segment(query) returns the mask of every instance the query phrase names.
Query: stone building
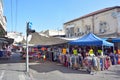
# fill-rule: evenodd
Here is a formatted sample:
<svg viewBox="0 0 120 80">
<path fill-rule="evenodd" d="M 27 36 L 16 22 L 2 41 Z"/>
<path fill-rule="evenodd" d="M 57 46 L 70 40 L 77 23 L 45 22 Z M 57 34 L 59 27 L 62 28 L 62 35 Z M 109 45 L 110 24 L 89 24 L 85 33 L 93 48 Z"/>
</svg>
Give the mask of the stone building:
<svg viewBox="0 0 120 80">
<path fill-rule="evenodd" d="M 113 6 L 115 7 L 110 7 L 106 8 L 90 13 L 86 15 L 82 16 L 79 18 L 69 21 L 65 23 L 64 24 L 64 28 L 66 36 L 67 37 L 79 37 L 84 35 L 90 32 L 91 32 L 97 35 L 102 38 L 116 38 L 120 36 L 120 6 Z"/>
</svg>

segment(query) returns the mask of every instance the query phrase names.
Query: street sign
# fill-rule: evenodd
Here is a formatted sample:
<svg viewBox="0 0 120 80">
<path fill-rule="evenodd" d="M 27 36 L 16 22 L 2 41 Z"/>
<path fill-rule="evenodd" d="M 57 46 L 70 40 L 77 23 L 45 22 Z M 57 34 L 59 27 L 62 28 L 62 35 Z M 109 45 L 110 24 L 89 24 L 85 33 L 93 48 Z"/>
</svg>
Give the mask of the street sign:
<svg viewBox="0 0 120 80">
<path fill-rule="evenodd" d="M 29 27 L 31 30 L 32 26 L 32 22 L 29 22 Z"/>
</svg>

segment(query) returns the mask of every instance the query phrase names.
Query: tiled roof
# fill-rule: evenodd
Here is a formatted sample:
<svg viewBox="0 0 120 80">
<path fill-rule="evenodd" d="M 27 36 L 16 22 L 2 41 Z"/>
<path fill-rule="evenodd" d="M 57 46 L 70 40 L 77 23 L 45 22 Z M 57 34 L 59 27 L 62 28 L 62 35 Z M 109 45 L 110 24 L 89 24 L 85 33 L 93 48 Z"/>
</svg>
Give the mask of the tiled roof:
<svg viewBox="0 0 120 80">
<path fill-rule="evenodd" d="M 99 10 L 88 14 L 81 17 L 75 19 L 67 22 L 65 23 L 63 24 L 65 24 L 76 21 L 80 19 L 84 18 L 98 14 L 104 12 L 117 8 L 120 8 L 120 6 L 113 6 L 115 7 L 110 7 Z"/>
</svg>

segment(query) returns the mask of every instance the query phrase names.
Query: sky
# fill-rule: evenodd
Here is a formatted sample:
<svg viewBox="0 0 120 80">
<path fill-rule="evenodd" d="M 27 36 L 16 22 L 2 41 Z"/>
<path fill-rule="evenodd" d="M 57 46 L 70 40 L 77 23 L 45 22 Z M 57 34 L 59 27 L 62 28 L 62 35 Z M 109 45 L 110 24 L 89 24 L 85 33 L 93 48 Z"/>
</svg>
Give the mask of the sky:
<svg viewBox="0 0 120 80">
<path fill-rule="evenodd" d="M 58 30 L 63 29 L 63 25 L 64 23 L 69 21 L 80 17 L 90 13 L 104 8 L 116 6 L 120 6 L 120 0 L 3 0 L 3 4 L 4 16 L 6 16 L 7 20 L 7 30 L 8 32 L 13 31 L 19 32 L 23 33 L 24 36 L 26 32 L 26 22 L 32 22 L 32 29 L 35 29 L 37 33 L 38 32 L 46 30 Z"/>
</svg>

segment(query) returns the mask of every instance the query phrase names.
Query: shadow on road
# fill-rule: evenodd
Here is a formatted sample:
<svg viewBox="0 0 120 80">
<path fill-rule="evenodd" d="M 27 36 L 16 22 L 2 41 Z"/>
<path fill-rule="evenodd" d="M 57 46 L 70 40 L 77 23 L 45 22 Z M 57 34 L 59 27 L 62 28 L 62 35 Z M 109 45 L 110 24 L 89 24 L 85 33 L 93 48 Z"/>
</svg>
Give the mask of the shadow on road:
<svg viewBox="0 0 120 80">
<path fill-rule="evenodd" d="M 62 65 L 58 63 L 54 62 L 47 61 L 45 62 L 40 62 L 37 64 L 32 64 L 31 63 L 30 68 L 38 72 L 39 73 L 43 73 L 43 72 L 47 73 L 48 72 L 58 71 L 63 73 L 67 73 L 71 74 L 69 73 L 82 74 L 89 74 L 84 70 L 76 70 L 69 68 L 65 67 Z"/>
</svg>

